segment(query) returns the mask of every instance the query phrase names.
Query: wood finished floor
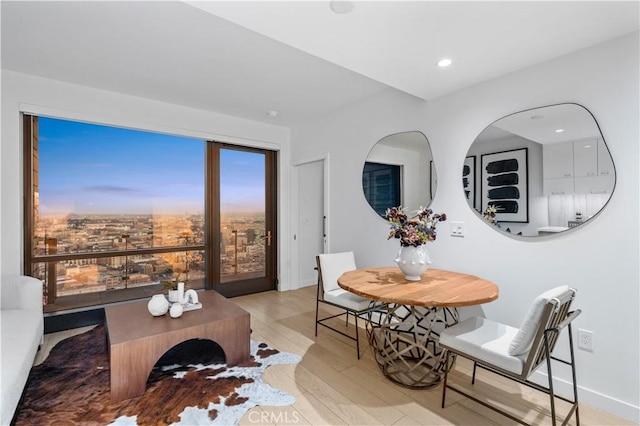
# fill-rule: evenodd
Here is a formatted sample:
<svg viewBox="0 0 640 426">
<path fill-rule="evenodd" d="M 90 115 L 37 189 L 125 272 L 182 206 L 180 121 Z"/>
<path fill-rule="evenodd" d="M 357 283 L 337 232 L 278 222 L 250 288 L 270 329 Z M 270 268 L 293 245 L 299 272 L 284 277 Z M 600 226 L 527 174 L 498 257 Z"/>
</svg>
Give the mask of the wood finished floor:
<svg viewBox="0 0 640 426">
<path fill-rule="evenodd" d="M 446 409 L 440 408 L 442 386 L 427 390 L 412 390 L 394 384 L 383 376 L 374 362 L 363 329 L 361 343 L 361 360 L 356 359 L 355 342 L 322 327 L 314 337 L 315 287 L 307 287 L 299 290 L 284 292 L 267 292 L 231 299 L 251 314 L 252 339 L 265 342 L 279 350 L 296 353 L 304 357 L 299 364 L 268 367 L 264 377 L 265 382 L 295 396 L 296 404 L 286 407 L 255 407 L 244 416 L 239 425 L 475 425 L 509 425 L 517 423 L 453 392 L 448 392 Z M 470 385 L 471 362 L 458 358 L 454 373 L 449 377 L 454 383 L 536 425 L 551 425 L 551 419 L 546 395 L 484 371 L 479 371 L 475 386 Z M 632 425 L 633 423 L 580 403 L 581 425 Z M 44 344 L 36 360 L 39 363 L 59 340 L 89 329 L 85 328 L 46 335 Z M 561 401 L 557 406 L 560 424 L 569 406 Z M 327 308 L 321 307 L 322 312 L 332 312 Z M 344 326 L 343 321 L 337 321 L 335 325 Z M 576 425 L 574 416 L 569 424 Z"/>
</svg>

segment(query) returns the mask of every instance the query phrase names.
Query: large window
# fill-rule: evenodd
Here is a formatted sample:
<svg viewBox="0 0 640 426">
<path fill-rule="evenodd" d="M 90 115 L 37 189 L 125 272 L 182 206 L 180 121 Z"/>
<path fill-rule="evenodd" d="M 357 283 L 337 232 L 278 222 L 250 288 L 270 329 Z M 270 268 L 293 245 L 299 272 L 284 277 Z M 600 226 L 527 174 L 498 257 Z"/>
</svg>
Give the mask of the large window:
<svg viewBox="0 0 640 426">
<path fill-rule="evenodd" d="M 173 281 L 187 281 L 190 288 L 214 288 L 207 276 L 226 281 L 254 275 L 265 269 L 264 257 L 265 205 L 262 201 L 255 209 L 241 197 L 249 191 L 264 192 L 265 172 L 257 163 L 248 168 L 258 172 L 252 182 L 252 174 L 228 161 L 229 165 L 212 164 L 210 157 L 225 159 L 225 155 L 207 154 L 222 149 L 209 141 L 44 117 L 25 116 L 25 270 L 44 282 L 45 304 L 55 304 L 66 298 L 127 291 L 135 298 L 135 289 L 151 288 L 159 290 L 161 284 Z M 218 169 L 237 174 L 231 181 L 237 186 L 241 175 L 248 189 L 239 191 L 232 186 L 219 189 L 215 182 L 226 181 Z M 211 210 L 221 193 L 225 195 L 221 201 L 232 199 L 238 208 Z M 215 241 L 205 236 L 220 234 L 224 251 L 214 248 Z M 221 262 L 210 262 L 211 255 L 220 257 Z M 249 193 L 248 198 L 256 202 L 258 195 Z M 248 153 L 244 157 L 259 156 Z"/>
</svg>

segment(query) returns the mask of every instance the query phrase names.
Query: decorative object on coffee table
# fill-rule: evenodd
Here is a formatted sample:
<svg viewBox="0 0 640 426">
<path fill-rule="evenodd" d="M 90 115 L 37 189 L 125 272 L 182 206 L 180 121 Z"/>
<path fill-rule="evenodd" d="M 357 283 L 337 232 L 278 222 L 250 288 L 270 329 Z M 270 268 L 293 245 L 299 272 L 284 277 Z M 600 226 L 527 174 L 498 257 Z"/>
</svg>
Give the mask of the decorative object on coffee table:
<svg viewBox="0 0 640 426">
<path fill-rule="evenodd" d="M 198 293 L 195 290 L 191 289 L 184 292 L 184 296 L 180 295 L 180 290 L 178 290 L 179 294 L 179 299 L 178 301 L 182 306 L 184 312 L 200 309 L 202 308 L 202 304 L 199 301 Z"/>
<path fill-rule="evenodd" d="M 170 316 L 173 318 L 179 318 L 183 313 L 183 307 L 181 304 L 177 303 L 173 303 L 171 306 L 170 311 Z"/>
<path fill-rule="evenodd" d="M 148 310 L 151 315 L 156 316 L 161 316 L 167 313 L 169 307 L 169 303 L 163 294 L 155 294 L 149 301 L 147 305 Z"/>
</svg>

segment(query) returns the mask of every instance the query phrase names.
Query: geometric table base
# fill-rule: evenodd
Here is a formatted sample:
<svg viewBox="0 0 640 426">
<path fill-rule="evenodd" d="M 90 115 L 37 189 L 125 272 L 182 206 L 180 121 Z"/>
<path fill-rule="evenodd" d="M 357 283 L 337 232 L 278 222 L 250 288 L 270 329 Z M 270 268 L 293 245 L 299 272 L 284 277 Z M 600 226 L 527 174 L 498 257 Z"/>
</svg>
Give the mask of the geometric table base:
<svg viewBox="0 0 640 426">
<path fill-rule="evenodd" d="M 367 334 L 376 362 L 384 375 L 396 383 L 411 388 L 428 388 L 436 385 L 443 379 L 445 369 L 450 369 L 455 361 L 455 357 L 450 357 L 450 363 L 447 367 L 443 349 L 438 344 L 441 331 L 450 326 L 458 323 L 459 318 L 457 309 L 453 308 L 408 306 L 396 304 L 388 304 L 385 312 L 379 311 L 369 312 L 366 327 Z"/>
</svg>

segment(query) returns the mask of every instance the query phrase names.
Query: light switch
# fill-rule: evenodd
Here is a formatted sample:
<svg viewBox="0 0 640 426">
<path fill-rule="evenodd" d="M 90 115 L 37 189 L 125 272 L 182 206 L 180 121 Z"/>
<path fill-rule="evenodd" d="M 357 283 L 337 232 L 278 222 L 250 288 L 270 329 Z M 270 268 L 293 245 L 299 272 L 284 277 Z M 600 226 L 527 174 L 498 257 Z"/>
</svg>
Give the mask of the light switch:
<svg viewBox="0 0 640 426">
<path fill-rule="evenodd" d="M 460 237 L 464 237 L 465 235 L 464 222 L 451 222 L 450 224 L 451 236 Z"/>
</svg>

